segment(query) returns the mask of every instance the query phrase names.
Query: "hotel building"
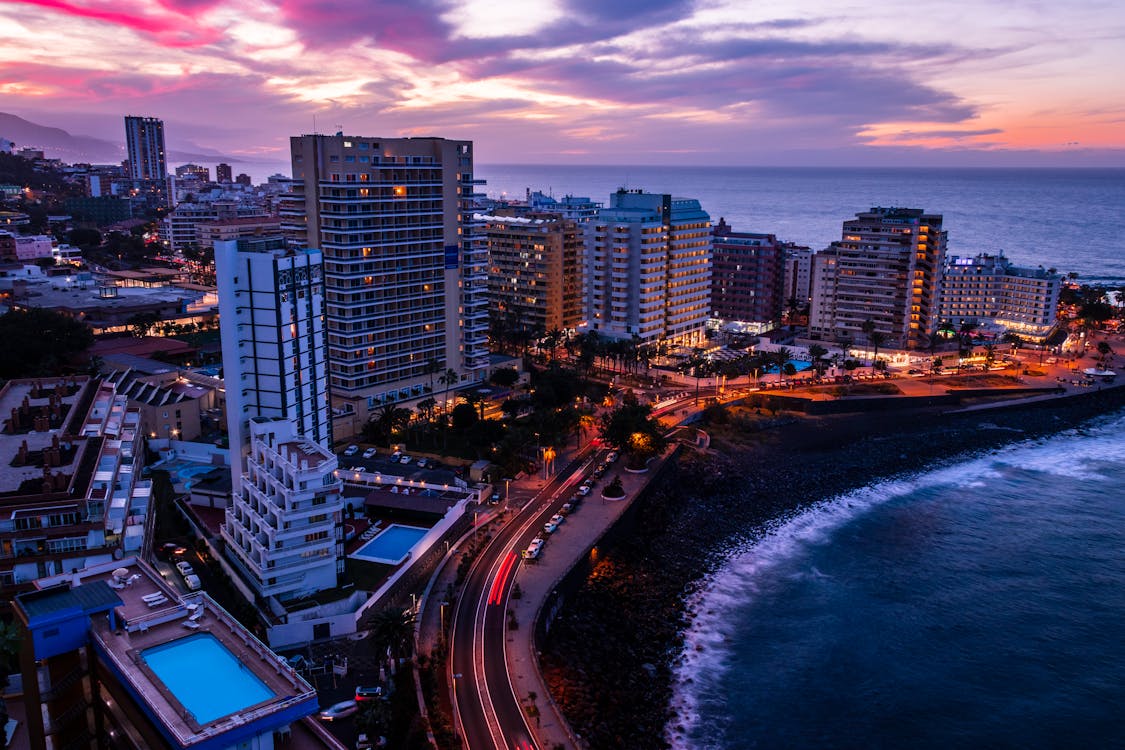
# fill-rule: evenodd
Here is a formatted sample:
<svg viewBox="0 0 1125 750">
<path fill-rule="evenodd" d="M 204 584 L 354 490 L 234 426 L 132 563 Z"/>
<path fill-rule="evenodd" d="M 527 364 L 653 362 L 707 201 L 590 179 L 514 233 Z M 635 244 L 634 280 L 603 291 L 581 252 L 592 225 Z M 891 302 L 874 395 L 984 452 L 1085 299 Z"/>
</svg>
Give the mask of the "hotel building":
<svg viewBox="0 0 1125 750">
<path fill-rule="evenodd" d="M 528 330 L 548 331 L 574 329 L 584 320 L 583 272 L 584 238 L 580 226 L 576 221 L 553 214 L 527 214 L 519 216 L 477 215 L 475 219 L 484 223 L 489 249 L 489 289 L 493 310 L 512 319 Z"/>
<path fill-rule="evenodd" d="M 12 607 L 25 638 L 20 654 L 23 700 L 9 702 L 25 721 L 16 730 L 15 745 L 42 750 L 57 748 L 144 750 L 155 748 L 203 750 L 343 747 L 308 719 L 319 707 L 315 689 L 202 591 L 182 597 L 153 568 L 131 556 L 40 582 L 38 590 L 17 595 Z"/>
<path fill-rule="evenodd" d="M 763 330 L 780 322 L 784 303 L 783 292 L 784 276 L 783 251 L 774 235 L 736 232 L 721 218 L 713 231 L 711 294 L 712 315 L 725 323 L 752 324 L 755 330 Z"/>
<path fill-rule="evenodd" d="M 438 138 L 380 138 L 337 135 L 307 135 L 291 138 L 294 191 L 281 203 L 282 228 L 292 242 L 323 251 L 331 391 L 337 414 L 352 414 L 351 427 L 357 431 L 380 404 L 423 398 L 428 388 L 432 361 L 441 373 L 452 368 L 463 382 L 482 382 L 488 370 L 488 251 L 482 223 L 472 219 L 476 200 L 472 143 Z"/>
<path fill-rule="evenodd" d="M 151 493 L 151 481 L 139 479 L 143 456 L 143 436 L 140 411 L 127 405 L 126 397 L 116 392 L 113 383 L 82 377 L 11 380 L 0 389 L 0 414 L 4 415 L 0 446 L 0 598 L 5 608 L 16 593 L 30 590 L 37 579 L 69 572 L 141 549 Z"/>
<path fill-rule="evenodd" d="M 875 207 L 843 223 L 842 239 L 814 257 L 809 327 L 812 337 L 832 338 L 845 335 L 857 343 L 867 341 L 862 327 L 869 319 L 885 337 L 884 346 L 890 348 L 918 348 L 926 345 L 938 322 L 942 268 L 944 263 L 947 239 L 940 215 L 927 214 L 921 209 Z"/>
<path fill-rule="evenodd" d="M 327 446 L 331 446 L 325 344 L 323 261 L 319 251 L 288 249 L 281 236 L 220 242 L 215 245 L 233 494 L 221 532 L 230 558 L 259 596 L 286 600 L 334 587 L 343 565 L 340 524 L 343 505 L 340 482 L 335 476 L 337 459 Z"/>
<path fill-rule="evenodd" d="M 951 256 L 946 264 L 942 287 L 940 319 L 951 321 L 958 329 L 964 322 L 975 322 L 981 325 L 991 325 L 1035 341 L 1045 339 L 1056 326 L 1058 301 L 1063 276 L 1041 268 L 1034 269 L 1014 267 L 1002 253 L 998 255 L 980 254 L 974 257 Z"/>
<path fill-rule="evenodd" d="M 603 337 L 618 339 L 638 338 L 645 343 L 663 340 L 687 345 L 701 340 L 711 308 L 711 219 L 696 200 L 622 189 L 610 196 L 610 202 L 587 227 L 586 243 L 587 253 L 588 327 Z"/>
</svg>

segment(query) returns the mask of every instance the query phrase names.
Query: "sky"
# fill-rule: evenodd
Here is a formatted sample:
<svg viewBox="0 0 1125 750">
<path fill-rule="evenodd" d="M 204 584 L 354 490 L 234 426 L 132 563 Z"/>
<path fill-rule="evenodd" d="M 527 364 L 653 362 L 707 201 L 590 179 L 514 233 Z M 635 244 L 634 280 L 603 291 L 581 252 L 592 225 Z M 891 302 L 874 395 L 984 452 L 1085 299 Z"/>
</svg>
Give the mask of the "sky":
<svg viewBox="0 0 1125 750">
<path fill-rule="evenodd" d="M 311 0 L 0 0 L 0 110 L 83 134 L 123 141 L 122 114 L 164 118 L 170 148 L 187 141 L 239 159 L 285 164 L 291 134 L 336 131 L 378 137 L 426 135 L 473 139 L 478 163 L 830 166 L 1125 166 L 1125 4 L 1117 0 L 914 0 Z"/>
</svg>

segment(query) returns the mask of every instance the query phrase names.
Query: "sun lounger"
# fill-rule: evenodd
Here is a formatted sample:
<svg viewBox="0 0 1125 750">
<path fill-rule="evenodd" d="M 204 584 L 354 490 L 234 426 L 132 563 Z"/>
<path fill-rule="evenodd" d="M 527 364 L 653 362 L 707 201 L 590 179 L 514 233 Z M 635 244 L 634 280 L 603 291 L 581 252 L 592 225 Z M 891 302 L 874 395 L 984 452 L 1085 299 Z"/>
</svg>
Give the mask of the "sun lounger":
<svg viewBox="0 0 1125 750">
<path fill-rule="evenodd" d="M 166 597 L 162 596 L 157 599 L 145 600 L 149 608 L 154 608 L 163 604 L 167 603 L 169 601 Z"/>
<path fill-rule="evenodd" d="M 147 594 L 141 597 L 145 602 L 150 601 L 156 599 L 165 598 L 165 594 L 158 592 Z"/>
<path fill-rule="evenodd" d="M 188 620 L 186 620 L 181 623 L 183 627 L 192 630 L 198 630 L 200 627 L 199 623 Z"/>
<path fill-rule="evenodd" d="M 200 608 L 193 613 L 188 619 L 193 622 L 197 622 L 200 618 L 201 619 L 204 613 L 204 609 Z"/>
</svg>

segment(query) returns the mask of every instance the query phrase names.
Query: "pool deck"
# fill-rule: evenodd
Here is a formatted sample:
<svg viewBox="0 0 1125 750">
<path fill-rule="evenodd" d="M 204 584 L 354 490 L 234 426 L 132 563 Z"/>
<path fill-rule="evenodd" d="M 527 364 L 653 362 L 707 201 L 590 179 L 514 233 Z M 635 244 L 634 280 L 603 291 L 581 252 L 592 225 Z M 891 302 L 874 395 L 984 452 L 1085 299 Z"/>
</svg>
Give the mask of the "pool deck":
<svg viewBox="0 0 1125 750">
<path fill-rule="evenodd" d="M 103 651 L 145 701 L 163 724 L 184 744 L 219 734 L 277 711 L 311 700 L 315 706 L 316 691 L 291 668 L 281 662 L 271 650 L 251 635 L 204 593 L 181 597 L 149 567 L 138 564 L 127 567 L 131 574 L 140 574 L 133 583 L 116 590 L 124 605 L 116 608 L 117 630 L 111 629 L 108 617 L 94 621 L 93 636 Z M 274 698 L 201 726 L 183 707 L 139 656 L 146 649 L 197 633 L 211 633 L 274 694 Z M 151 609 L 144 600 L 145 595 L 163 593 L 169 600 Z M 183 625 L 199 610 L 203 613 L 197 620 L 198 630 Z M 112 572 L 89 579 L 113 581 Z"/>
</svg>

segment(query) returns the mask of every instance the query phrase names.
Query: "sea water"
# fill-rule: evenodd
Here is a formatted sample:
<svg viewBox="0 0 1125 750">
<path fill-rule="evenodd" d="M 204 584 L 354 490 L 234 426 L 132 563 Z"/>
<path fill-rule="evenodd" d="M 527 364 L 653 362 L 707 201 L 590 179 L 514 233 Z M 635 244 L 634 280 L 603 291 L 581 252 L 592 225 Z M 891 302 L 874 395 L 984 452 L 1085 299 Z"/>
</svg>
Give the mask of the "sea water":
<svg viewBox="0 0 1125 750">
<path fill-rule="evenodd" d="M 775 234 L 781 240 L 806 245 L 816 251 L 841 238 L 842 222 L 874 206 L 899 206 L 919 208 L 943 215 L 951 254 L 1005 253 L 1016 265 L 1078 273 L 1083 282 L 1125 285 L 1125 169 L 872 168 L 808 168 L 504 165 L 477 164 L 475 176 L 488 180 L 483 190 L 487 195 L 523 199 L 528 189 L 553 193 L 557 198 L 572 193 L 606 204 L 611 193 L 622 187 L 698 199 L 714 223 L 724 217 L 734 230 Z"/>
<path fill-rule="evenodd" d="M 782 520 L 732 555 L 689 604 L 693 617 L 675 682 L 674 719 L 667 736 L 676 748 L 970 748 L 1125 747 L 1125 426 L 1125 414 L 1116 414 L 1087 428 L 1009 447 L 908 478 L 879 482 Z"/>
</svg>

